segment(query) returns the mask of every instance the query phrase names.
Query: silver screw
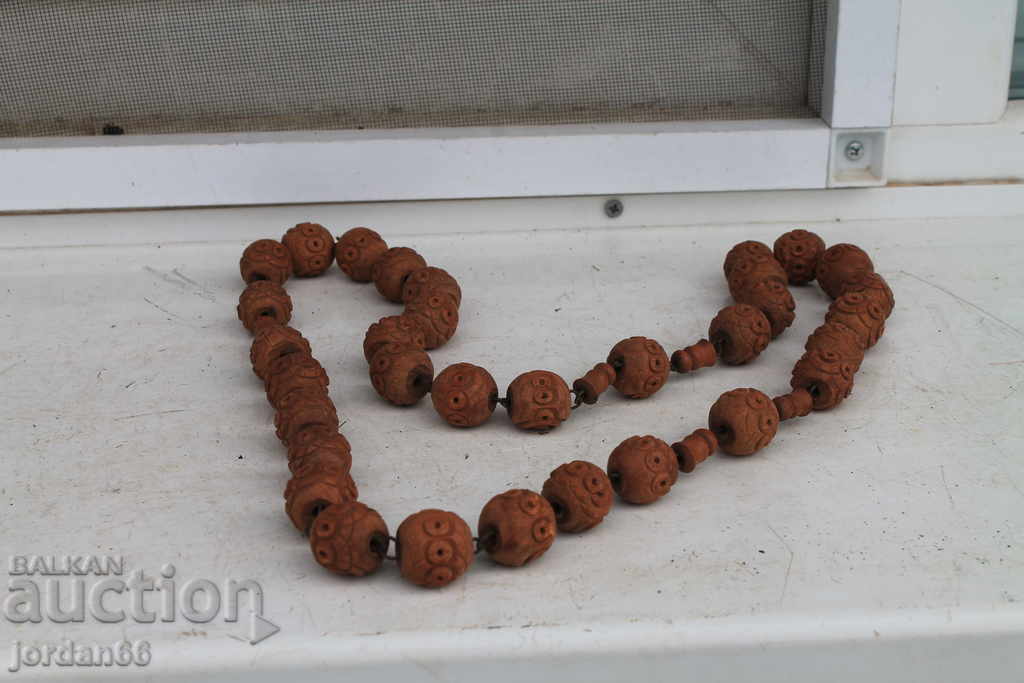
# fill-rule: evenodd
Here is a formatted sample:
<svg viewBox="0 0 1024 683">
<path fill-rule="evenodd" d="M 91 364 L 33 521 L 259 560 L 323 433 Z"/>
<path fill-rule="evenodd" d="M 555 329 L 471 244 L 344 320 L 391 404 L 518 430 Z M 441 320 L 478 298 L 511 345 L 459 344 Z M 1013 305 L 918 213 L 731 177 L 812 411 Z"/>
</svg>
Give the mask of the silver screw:
<svg viewBox="0 0 1024 683">
<path fill-rule="evenodd" d="M 861 159 L 864 154 L 864 147 L 863 143 L 857 140 L 853 140 L 848 143 L 845 148 L 844 153 L 847 159 L 851 161 L 856 161 Z"/>
<path fill-rule="evenodd" d="M 604 205 L 604 213 L 610 218 L 616 218 L 622 214 L 624 210 L 623 203 L 618 199 L 608 199 Z"/>
</svg>

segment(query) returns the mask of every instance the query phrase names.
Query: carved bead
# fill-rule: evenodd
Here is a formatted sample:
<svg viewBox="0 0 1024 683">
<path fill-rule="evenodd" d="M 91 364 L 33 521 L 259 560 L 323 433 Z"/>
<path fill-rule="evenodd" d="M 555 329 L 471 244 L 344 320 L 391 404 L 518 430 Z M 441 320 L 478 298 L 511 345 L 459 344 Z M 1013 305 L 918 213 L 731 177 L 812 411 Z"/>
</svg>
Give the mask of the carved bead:
<svg viewBox="0 0 1024 683">
<path fill-rule="evenodd" d="M 583 403 L 592 404 L 596 402 L 601 394 L 616 380 L 616 369 L 607 363 L 598 363 L 582 377 L 573 381 L 573 391 Z"/>
<path fill-rule="evenodd" d="M 307 459 L 294 473 L 288 482 L 284 493 L 286 514 L 299 531 L 306 533 L 320 512 L 330 505 L 353 501 L 358 498 L 358 491 L 354 481 L 345 469 L 338 464 L 326 459 L 318 459 L 314 461 Z"/>
<path fill-rule="evenodd" d="M 427 266 L 424 259 L 414 249 L 403 247 L 394 247 L 385 251 L 375 262 L 372 267 L 372 277 L 376 287 L 380 294 L 390 301 L 398 303 L 402 302 L 402 290 L 406 279 L 413 271 Z"/>
<path fill-rule="evenodd" d="M 614 489 L 624 501 L 636 504 L 645 504 L 653 502 L 668 492 L 676 481 L 678 476 L 678 463 L 674 453 L 665 441 L 649 436 L 632 436 L 620 443 L 610 454 L 607 467 L 609 478 Z"/>
<path fill-rule="evenodd" d="M 255 332 L 257 327 L 270 321 L 282 325 L 286 325 L 290 319 L 292 310 L 292 302 L 286 291 L 277 283 L 267 280 L 257 280 L 249 283 L 240 296 L 237 308 L 238 317 L 248 331 Z"/>
<path fill-rule="evenodd" d="M 857 334 L 846 325 L 834 322 L 827 322 L 814 330 L 805 343 L 805 351 L 821 350 L 829 352 L 851 363 L 855 372 L 859 369 L 864 355 L 864 350 L 860 344 Z"/>
<path fill-rule="evenodd" d="M 732 390 L 721 395 L 711 408 L 709 414 L 709 428 L 716 437 L 721 450 L 732 455 L 751 455 L 769 444 L 775 435 L 779 424 L 779 415 L 771 399 L 760 391 L 750 388 Z"/>
<path fill-rule="evenodd" d="M 740 365 L 751 361 L 761 353 L 770 341 L 771 325 L 762 311 L 747 304 L 734 304 L 722 309 L 709 324 L 708 336 L 722 362 L 731 365 Z"/>
<path fill-rule="evenodd" d="M 532 490 L 514 489 L 493 497 L 482 509 L 478 523 L 478 534 L 480 545 L 494 561 L 502 565 L 518 567 L 538 558 L 554 543 L 557 528 L 554 511 L 546 499 Z"/>
<path fill-rule="evenodd" d="M 512 421 L 519 428 L 533 431 L 546 432 L 556 427 L 569 417 L 571 408 L 569 388 L 561 377 L 554 373 L 542 370 L 537 370 L 520 374 L 507 388 L 506 406 Z"/>
<path fill-rule="evenodd" d="M 405 281 L 402 291 L 402 301 L 406 303 L 420 299 L 425 296 L 432 294 L 442 294 L 451 298 L 456 307 L 460 306 L 462 296 L 461 289 L 456 280 L 446 270 L 436 267 L 428 266 L 411 272 Z"/>
<path fill-rule="evenodd" d="M 340 269 L 354 281 L 359 282 L 369 282 L 372 278 L 372 266 L 388 248 L 386 243 L 376 231 L 363 227 L 357 227 L 349 230 L 339 237 L 335 246 L 335 258 Z"/>
<path fill-rule="evenodd" d="M 739 303 L 751 305 L 760 310 L 768 320 L 770 325 L 772 338 L 776 337 L 792 324 L 795 318 L 795 303 L 791 294 L 785 285 L 775 280 L 766 280 L 736 293 L 734 298 Z"/>
<path fill-rule="evenodd" d="M 283 236 L 281 241 L 290 253 L 293 272 L 299 277 L 309 277 L 319 275 L 326 271 L 333 261 L 334 247 L 334 238 L 328 230 L 319 224 L 306 222 L 298 224 L 287 231 Z"/>
<path fill-rule="evenodd" d="M 844 284 L 841 289 L 840 296 L 847 293 L 860 293 L 872 300 L 881 307 L 886 318 L 890 316 L 894 307 L 894 296 L 890 287 L 882 276 L 873 272 L 864 272 Z"/>
<path fill-rule="evenodd" d="M 278 241 L 271 239 L 260 239 L 247 246 L 240 260 L 240 270 L 242 279 L 248 284 L 259 280 L 268 280 L 281 285 L 291 276 L 291 260 L 288 250 Z"/>
<path fill-rule="evenodd" d="M 683 473 L 690 473 L 701 463 L 717 450 L 718 443 L 714 433 L 706 429 L 697 429 L 679 442 L 672 444 L 672 449 L 676 455 L 678 467 Z"/>
<path fill-rule="evenodd" d="M 607 363 L 616 369 L 616 378 L 612 385 L 626 397 L 639 399 L 648 397 L 657 392 L 664 384 L 669 374 L 670 368 L 669 358 L 661 345 L 654 340 L 638 336 L 622 340 L 613 347 L 608 356 Z"/>
<path fill-rule="evenodd" d="M 847 284 L 856 281 L 863 273 L 874 271 L 873 263 L 867 254 L 857 246 L 845 243 L 841 243 L 828 248 L 822 255 L 819 260 L 816 271 L 816 278 L 823 291 L 830 297 L 834 299 L 838 297 Z"/>
<path fill-rule="evenodd" d="M 336 409 L 333 403 L 325 393 L 314 390 L 306 389 L 291 392 L 280 400 L 275 415 L 275 427 L 278 438 L 287 446 L 297 433 L 308 426 L 318 424 L 337 430 L 339 425 Z"/>
<path fill-rule="evenodd" d="M 348 473 L 351 468 L 352 460 L 350 444 L 344 436 L 336 430 L 323 425 L 311 425 L 303 429 L 294 437 L 287 450 L 288 465 L 289 469 L 293 474 L 308 458 L 310 462 L 321 459 L 331 460 Z"/>
<path fill-rule="evenodd" d="M 733 266 L 727 279 L 729 290 L 734 299 L 738 299 L 739 295 L 743 292 L 766 280 L 776 281 L 783 285 L 787 282 L 788 277 L 785 271 L 775 258 L 770 255 L 763 257 L 753 257 L 737 260 Z"/>
<path fill-rule="evenodd" d="M 559 530 L 563 532 L 575 533 L 585 531 L 599 524 L 610 510 L 613 502 L 613 490 L 610 479 L 601 468 L 589 462 L 577 460 L 562 465 L 552 471 L 542 488 L 542 494 L 552 507 Z"/>
<path fill-rule="evenodd" d="M 442 346 L 454 335 L 457 329 L 459 320 L 459 310 L 449 296 L 443 294 L 429 293 L 425 297 L 406 303 L 404 317 L 418 325 L 424 334 L 426 349 L 432 349 Z"/>
<path fill-rule="evenodd" d="M 734 245 L 727 253 L 723 264 L 724 276 L 728 279 L 732 269 L 738 261 L 752 258 L 757 259 L 763 259 L 769 257 L 774 257 L 772 250 L 762 242 L 751 240 L 747 240 Z"/>
<path fill-rule="evenodd" d="M 359 577 L 375 572 L 380 566 L 386 554 L 389 542 L 387 525 L 376 511 L 357 501 L 348 501 L 338 504 L 331 504 L 316 516 L 315 522 L 310 529 L 310 545 L 315 559 L 323 567 L 338 574 Z"/>
<path fill-rule="evenodd" d="M 397 555 L 400 572 L 405 579 L 419 586 L 437 588 L 447 585 L 463 574 L 473 561 L 474 551 L 472 534 L 468 525 L 457 514 L 435 509 L 427 509 L 406 517 L 397 530 Z"/>
<path fill-rule="evenodd" d="M 689 373 L 704 367 L 713 366 L 717 360 L 717 354 L 713 345 L 705 338 L 695 344 L 676 351 L 671 355 L 671 368 L 678 373 Z"/>
<path fill-rule="evenodd" d="M 857 292 L 848 292 L 835 299 L 830 306 L 825 317 L 827 323 L 838 323 L 846 326 L 856 334 L 859 345 L 864 349 L 872 347 L 884 333 L 885 325 L 885 313 L 881 306 L 872 298 L 865 294 Z"/>
<path fill-rule="evenodd" d="M 458 427 L 473 427 L 481 424 L 489 418 L 497 405 L 498 391 L 495 380 L 487 370 L 481 367 L 467 363 L 457 363 L 446 368 L 434 379 L 431 389 L 431 397 L 435 410 L 448 424 Z"/>
<path fill-rule="evenodd" d="M 282 399 L 292 391 L 309 389 L 321 391 L 326 394 L 329 383 L 329 378 L 326 372 L 319 362 L 308 353 L 300 352 L 285 355 L 276 359 L 269 365 L 265 385 L 268 401 L 276 408 Z"/>
<path fill-rule="evenodd" d="M 813 407 L 813 400 L 809 392 L 801 388 L 786 394 L 775 397 L 772 400 L 775 405 L 778 412 L 780 421 L 783 421 L 799 417 L 805 416 L 810 413 Z"/>
<path fill-rule="evenodd" d="M 807 350 L 794 367 L 790 384 L 793 389 L 805 388 L 812 397 L 814 410 L 828 410 L 838 405 L 851 393 L 856 369 L 853 361 L 832 349 Z"/>
<path fill-rule="evenodd" d="M 270 364 L 276 359 L 282 356 L 298 352 L 311 353 L 311 348 L 308 341 L 303 337 L 299 331 L 291 327 L 282 325 L 267 325 L 260 327 L 254 338 L 250 352 L 250 359 L 255 374 L 262 380 L 266 380 Z"/>
<path fill-rule="evenodd" d="M 372 385 L 380 396 L 392 404 L 402 406 L 412 405 L 419 401 L 430 389 L 433 376 L 433 368 L 431 359 L 425 351 L 406 345 L 390 343 L 379 348 L 370 362 L 369 371 Z"/>
<path fill-rule="evenodd" d="M 425 334 L 416 321 L 405 316 L 387 316 L 368 326 L 363 345 L 364 355 L 368 364 L 376 352 L 381 346 L 390 343 L 396 343 L 410 346 L 421 349 L 426 348 Z"/>
<path fill-rule="evenodd" d="M 825 250 L 825 243 L 816 233 L 802 229 L 795 229 L 781 235 L 775 242 L 773 246 L 773 254 L 776 259 L 784 268 L 788 276 L 788 283 L 795 285 L 803 285 L 815 279 L 815 272 L 819 258 Z"/>
</svg>

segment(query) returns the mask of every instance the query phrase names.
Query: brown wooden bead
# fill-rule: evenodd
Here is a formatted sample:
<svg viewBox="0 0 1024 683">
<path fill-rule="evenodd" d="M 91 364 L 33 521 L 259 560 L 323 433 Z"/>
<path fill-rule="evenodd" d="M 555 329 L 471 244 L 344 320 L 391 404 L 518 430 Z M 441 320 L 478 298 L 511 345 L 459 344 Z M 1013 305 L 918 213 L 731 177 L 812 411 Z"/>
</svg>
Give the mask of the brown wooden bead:
<svg viewBox="0 0 1024 683">
<path fill-rule="evenodd" d="M 823 350 L 852 364 L 855 373 L 860 367 L 864 354 L 864 350 L 856 333 L 844 324 L 833 322 L 827 322 L 814 330 L 805 343 L 805 351 Z"/>
<path fill-rule="evenodd" d="M 408 302 L 405 307 L 404 317 L 414 322 L 423 331 L 426 349 L 432 349 L 442 346 L 455 334 L 459 321 L 459 308 L 448 295 L 435 293 L 429 293 L 424 297 Z"/>
<path fill-rule="evenodd" d="M 559 530 L 563 532 L 574 533 L 585 531 L 599 524 L 609 512 L 613 503 L 613 490 L 610 479 L 600 467 L 585 461 L 577 460 L 562 465 L 551 472 L 542 489 L 542 495 L 551 505 Z"/>
<path fill-rule="evenodd" d="M 830 297 L 834 299 L 840 295 L 847 284 L 856 281 L 864 272 L 871 272 L 875 269 L 869 256 L 857 246 L 845 243 L 830 246 L 821 256 L 816 269 L 816 278 L 823 291 Z"/>
<path fill-rule="evenodd" d="M 288 466 L 290 471 L 294 473 L 306 460 L 328 459 L 334 461 L 348 473 L 352 465 L 351 447 L 347 439 L 336 430 L 324 425 L 310 425 L 303 429 L 294 437 L 287 450 Z"/>
<path fill-rule="evenodd" d="M 295 435 L 301 430 L 311 425 L 318 424 L 337 430 L 339 423 L 335 406 L 326 394 L 318 390 L 304 389 L 290 392 L 280 400 L 275 415 L 275 427 L 278 438 L 287 446 Z"/>
<path fill-rule="evenodd" d="M 765 244 L 761 242 L 752 240 L 747 240 L 734 245 L 727 253 L 724 261 L 723 268 L 726 279 L 728 279 L 732 269 L 739 261 L 751 258 L 762 259 L 769 257 L 774 257 L 772 250 Z"/>
<path fill-rule="evenodd" d="M 676 481 L 678 476 L 678 465 L 676 457 L 670 446 L 660 439 L 648 435 L 629 437 L 619 444 L 610 454 L 607 467 L 608 475 L 614 489 L 623 500 L 636 504 L 645 504 L 653 502 L 668 492 Z"/>
<path fill-rule="evenodd" d="M 863 272 L 844 284 L 840 291 L 840 295 L 854 292 L 862 294 L 870 298 L 882 308 L 887 319 L 894 309 L 894 294 L 883 277 L 875 272 L 870 272 Z"/>
<path fill-rule="evenodd" d="M 480 425 L 490 417 L 496 407 L 498 399 L 498 390 L 495 380 L 487 370 L 481 367 L 467 363 L 457 363 L 446 368 L 435 378 L 431 387 L 431 397 L 433 405 L 438 414 L 450 425 L 458 427 L 472 427 Z"/>
<path fill-rule="evenodd" d="M 788 279 L 786 272 L 774 257 L 770 255 L 759 257 L 750 257 L 738 260 L 734 264 L 727 279 L 727 283 L 731 294 L 737 301 L 740 294 L 766 280 L 776 281 L 785 286 Z"/>
<path fill-rule="evenodd" d="M 616 378 L 612 385 L 626 397 L 637 399 L 647 398 L 655 393 L 663 386 L 670 372 L 669 358 L 663 348 L 657 341 L 641 336 L 636 336 L 618 342 L 610 352 L 606 362 L 616 370 Z"/>
<path fill-rule="evenodd" d="M 806 389 L 812 398 L 814 410 L 828 410 L 842 402 L 852 391 L 856 367 L 853 361 L 834 350 L 825 348 L 806 351 L 794 367 L 790 384 L 793 389 Z"/>
<path fill-rule="evenodd" d="M 359 282 L 369 282 L 372 278 L 372 266 L 388 249 L 387 244 L 376 231 L 363 227 L 357 227 L 349 230 L 339 237 L 335 245 L 335 258 L 340 269 L 354 281 Z"/>
<path fill-rule="evenodd" d="M 815 272 L 819 258 L 825 250 L 825 243 L 816 233 L 802 229 L 795 229 L 781 235 L 774 243 L 773 248 L 774 257 L 784 268 L 788 276 L 788 282 L 793 285 L 801 285 L 806 284 L 815 278 Z"/>
<path fill-rule="evenodd" d="M 520 374 L 507 388 L 506 407 L 512 421 L 519 428 L 532 431 L 546 432 L 556 427 L 568 418 L 571 412 L 570 391 L 564 380 L 555 373 L 542 370 L 535 370 Z"/>
<path fill-rule="evenodd" d="M 537 559 L 552 545 L 555 539 L 557 526 L 553 509 L 547 500 L 535 492 L 523 489 L 513 489 L 493 497 L 482 509 L 478 523 L 478 536 L 480 545 L 495 562 L 507 566 L 518 567 Z"/>
<path fill-rule="evenodd" d="M 721 310 L 709 324 L 708 336 L 716 351 L 719 358 L 728 365 L 740 365 L 751 361 L 761 353 L 770 341 L 771 325 L 762 311 L 747 304 L 733 304 Z"/>
<path fill-rule="evenodd" d="M 451 583 L 466 571 L 474 559 L 474 546 L 471 530 L 464 520 L 454 513 L 435 509 L 426 509 L 407 517 L 398 528 L 396 536 L 397 542 L 396 549 L 398 565 L 402 576 L 412 583 L 423 587 L 438 588 Z"/>
<path fill-rule="evenodd" d="M 392 404 L 402 406 L 413 405 L 429 392 L 433 377 L 433 368 L 431 359 L 425 351 L 407 345 L 390 343 L 379 348 L 370 363 L 369 370 L 372 385 L 380 396 Z"/>
<path fill-rule="evenodd" d="M 387 525 L 376 511 L 355 500 L 329 505 L 319 513 L 310 529 L 310 546 L 316 561 L 325 568 L 338 574 L 359 577 L 373 573 L 379 568 L 385 558 L 389 542 Z"/>
<path fill-rule="evenodd" d="M 787 287 L 783 284 L 775 280 L 765 280 L 749 288 L 736 292 L 734 299 L 739 303 L 751 305 L 760 310 L 768 320 L 770 325 L 772 338 L 776 337 L 792 324 L 795 318 L 795 302 Z"/>
<path fill-rule="evenodd" d="M 309 389 L 319 390 L 326 394 L 329 383 L 329 378 L 326 372 L 319 362 L 308 353 L 298 352 L 281 356 L 270 363 L 265 384 L 268 401 L 276 408 L 284 397 L 292 391 Z"/>
<path fill-rule="evenodd" d="M 718 443 L 714 433 L 706 429 L 697 429 L 679 442 L 672 444 L 672 449 L 675 453 L 680 471 L 687 473 L 694 471 L 696 467 L 714 453 L 717 448 Z"/>
<path fill-rule="evenodd" d="M 695 371 L 701 368 L 713 366 L 717 361 L 717 354 L 713 345 L 707 339 L 702 339 L 695 344 L 675 351 L 671 357 L 671 368 L 678 373 L 687 373 Z"/>
<path fill-rule="evenodd" d="M 778 412 L 780 421 L 783 421 L 799 417 L 805 416 L 810 413 L 813 407 L 813 399 L 809 392 L 804 389 L 800 388 L 789 393 L 772 398 Z"/>
<path fill-rule="evenodd" d="M 358 490 L 350 475 L 339 463 L 323 458 L 313 460 L 307 459 L 295 471 L 287 484 L 284 495 L 286 503 L 285 507 L 286 513 L 293 524 L 299 531 L 306 533 L 319 513 L 331 505 L 356 500 L 358 496 Z"/>
<path fill-rule="evenodd" d="M 769 444 L 777 432 L 779 421 L 779 416 L 774 404 L 769 397 L 756 389 L 744 388 L 729 391 L 721 395 L 711 408 L 709 414 L 709 428 L 714 434 L 722 451 L 732 455 L 751 455 Z"/>
<path fill-rule="evenodd" d="M 415 250 L 405 247 L 394 247 L 385 251 L 375 262 L 372 267 L 372 277 L 376 287 L 380 294 L 390 301 L 398 303 L 402 303 L 402 290 L 406 279 L 413 271 L 427 266 L 426 262 Z"/>
<path fill-rule="evenodd" d="M 299 331 L 291 327 L 282 325 L 266 325 L 259 328 L 251 345 L 250 358 L 253 370 L 261 380 L 266 380 L 270 365 L 273 361 L 282 356 L 298 352 L 311 353 L 311 348 L 308 341 L 303 337 Z"/>
<path fill-rule="evenodd" d="M 582 402 L 588 404 L 594 404 L 602 393 L 616 380 L 616 369 L 607 363 L 598 363 L 582 377 L 573 381 L 573 391 Z"/>
<path fill-rule="evenodd" d="M 402 301 L 408 303 L 433 294 L 442 294 L 451 298 L 456 307 L 460 306 L 462 296 L 461 289 L 456 280 L 446 270 L 436 267 L 428 266 L 411 272 L 405 281 L 402 291 Z"/>
<path fill-rule="evenodd" d="M 291 318 L 292 302 L 286 291 L 277 283 L 267 280 L 257 280 L 248 284 L 240 296 L 237 311 L 238 316 L 246 329 L 254 333 L 257 327 L 270 321 L 283 325 L 287 324 Z"/>
<path fill-rule="evenodd" d="M 278 241 L 271 239 L 260 239 L 248 245 L 244 251 L 239 264 L 242 279 L 247 283 L 262 280 L 267 280 L 281 285 L 291 276 L 291 258 L 287 249 Z"/>
<path fill-rule="evenodd" d="M 364 356 L 368 364 L 378 349 L 387 343 L 397 343 L 422 349 L 426 347 L 425 333 L 416 321 L 406 316 L 387 316 L 369 326 L 365 335 L 363 344 Z"/>
<path fill-rule="evenodd" d="M 334 257 L 334 239 L 330 232 L 320 224 L 305 222 L 290 228 L 283 236 L 281 241 L 290 253 L 293 272 L 300 277 L 310 277 L 320 275 L 330 267 Z"/>
<path fill-rule="evenodd" d="M 863 293 L 857 292 L 848 292 L 835 299 L 830 306 L 825 317 L 826 323 L 838 323 L 846 326 L 856 334 L 859 345 L 864 349 L 870 348 L 877 342 L 884 332 L 885 326 L 885 312 L 875 299 Z"/>
</svg>

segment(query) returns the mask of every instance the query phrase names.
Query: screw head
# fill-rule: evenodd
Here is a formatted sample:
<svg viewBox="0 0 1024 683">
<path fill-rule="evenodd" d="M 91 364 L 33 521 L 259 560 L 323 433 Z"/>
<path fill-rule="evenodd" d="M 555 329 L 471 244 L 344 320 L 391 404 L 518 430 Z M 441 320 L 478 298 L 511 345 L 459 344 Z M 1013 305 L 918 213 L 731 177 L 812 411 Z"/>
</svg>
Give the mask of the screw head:
<svg viewBox="0 0 1024 683">
<path fill-rule="evenodd" d="M 844 149 L 844 153 L 847 159 L 851 161 L 856 161 L 861 159 L 865 152 L 864 144 L 858 140 L 853 140 L 848 143 Z"/>
<path fill-rule="evenodd" d="M 623 213 L 624 209 L 623 203 L 618 199 L 608 199 L 604 205 L 604 213 L 610 218 L 617 218 Z"/>
</svg>

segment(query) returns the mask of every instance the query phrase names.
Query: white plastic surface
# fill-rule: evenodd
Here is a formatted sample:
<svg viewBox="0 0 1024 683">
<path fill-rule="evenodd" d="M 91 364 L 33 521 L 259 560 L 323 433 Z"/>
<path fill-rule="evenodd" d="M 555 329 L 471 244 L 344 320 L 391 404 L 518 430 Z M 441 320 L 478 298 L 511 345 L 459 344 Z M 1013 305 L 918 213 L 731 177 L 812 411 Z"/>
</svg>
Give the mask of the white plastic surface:
<svg viewBox="0 0 1024 683">
<path fill-rule="evenodd" d="M 5 340 L 0 357 L 3 564 L 13 555 L 113 554 L 150 576 L 172 562 L 180 579 L 256 579 L 265 591 L 264 615 L 282 631 L 250 646 L 246 622 L 168 623 L 0 624 L 0 643 L 46 643 L 68 638 L 84 643 L 144 638 L 154 655 L 147 667 L 92 669 L 24 668 L 11 679 L 127 676 L 235 680 L 337 680 L 360 674 L 379 680 L 796 681 L 1007 681 L 1024 673 L 1024 401 L 1024 242 L 1020 216 L 818 221 L 818 192 L 750 197 L 778 222 L 645 228 L 631 223 L 646 200 L 629 201 L 621 223 L 598 229 L 447 232 L 418 227 L 443 224 L 444 205 L 395 205 L 390 224 L 374 223 L 392 244 L 407 244 L 456 275 L 464 289 L 461 327 L 453 342 L 432 354 L 436 369 L 463 360 L 489 367 L 501 387 L 525 369 L 547 368 L 571 380 L 597 362 L 619 338 L 642 333 L 672 349 L 701 338 L 712 315 L 729 301 L 720 266 L 728 246 L 746 238 L 768 241 L 798 224 L 816 230 L 830 243 L 853 241 L 866 248 L 895 291 L 897 305 L 883 340 L 868 353 L 852 396 L 838 409 L 785 424 L 769 448 L 750 458 L 713 457 L 652 507 L 617 505 L 604 524 L 584 536 L 563 536 L 539 562 L 519 570 L 498 569 L 481 556 L 464 578 L 443 591 L 424 591 L 403 583 L 392 566 L 366 580 L 344 580 L 322 571 L 282 512 L 287 469 L 261 386 L 248 367 L 249 336 L 236 320 L 237 259 L 246 240 L 281 234 L 286 216 L 317 219 L 306 207 L 0 218 Z M 651 433 L 672 441 L 705 424 L 707 408 L 722 391 L 743 385 L 782 394 L 807 334 L 820 323 L 828 302 L 816 287 L 795 289 L 798 321 L 752 365 L 676 376 L 652 399 L 628 402 L 611 392 L 547 436 L 518 433 L 500 411 L 482 428 L 459 432 L 443 426 L 428 403 L 404 411 L 382 404 L 369 385 L 360 344 L 366 326 L 397 308 L 333 270 L 319 279 L 288 282 L 299 326 L 331 375 L 331 390 L 353 448 L 361 496 L 395 528 L 405 515 L 429 505 L 454 510 L 471 522 L 488 497 L 509 487 L 539 488 L 552 467 L 577 457 L 603 463 L 612 447 L 628 435 Z M 357 206 L 324 209 L 335 231 L 366 222 Z M 898 206 L 911 190 L 864 190 L 872 204 Z M 942 188 L 944 201 L 977 196 L 978 188 Z"/>
</svg>

